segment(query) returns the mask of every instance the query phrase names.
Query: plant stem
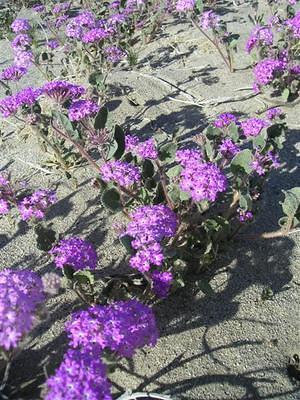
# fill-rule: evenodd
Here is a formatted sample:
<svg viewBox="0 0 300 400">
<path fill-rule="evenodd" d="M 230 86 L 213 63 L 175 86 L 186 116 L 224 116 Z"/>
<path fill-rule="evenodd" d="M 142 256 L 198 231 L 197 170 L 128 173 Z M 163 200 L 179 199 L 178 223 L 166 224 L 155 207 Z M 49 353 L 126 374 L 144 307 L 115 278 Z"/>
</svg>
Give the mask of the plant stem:
<svg viewBox="0 0 300 400">
<path fill-rule="evenodd" d="M 170 209 L 171 207 L 172 211 L 174 209 L 174 205 L 168 194 L 167 187 L 167 180 L 162 166 L 158 160 L 155 161 L 155 162 L 158 168 L 158 170 L 161 180 L 161 182 L 165 198 Z"/>
<path fill-rule="evenodd" d="M 219 46 L 218 42 L 210 38 L 209 35 L 207 35 L 205 31 L 204 32 L 198 24 L 197 24 L 195 20 L 191 18 L 191 21 L 194 26 L 202 33 L 217 50 L 219 53 L 222 59 L 228 68 L 230 72 L 233 72 L 232 67 L 226 58 Z"/>
<path fill-rule="evenodd" d="M 72 143 L 72 144 L 79 152 L 83 158 L 87 160 L 90 165 L 99 173 L 99 167 L 98 165 L 83 147 L 72 138 L 66 133 L 62 131 L 53 124 L 53 120 L 51 124 L 51 125 L 54 130 L 62 137 Z"/>
</svg>

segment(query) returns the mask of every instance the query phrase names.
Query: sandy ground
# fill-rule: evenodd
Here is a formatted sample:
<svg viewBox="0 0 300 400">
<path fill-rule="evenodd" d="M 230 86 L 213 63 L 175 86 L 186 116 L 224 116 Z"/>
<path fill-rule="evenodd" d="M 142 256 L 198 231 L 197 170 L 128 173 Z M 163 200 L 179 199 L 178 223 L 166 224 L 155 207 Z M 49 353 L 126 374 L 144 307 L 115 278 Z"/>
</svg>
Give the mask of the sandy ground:
<svg viewBox="0 0 300 400">
<path fill-rule="evenodd" d="M 132 361 L 123 363 L 111 377 L 116 394 L 128 389 L 154 391 L 171 395 L 175 399 L 197 400 L 300 399 L 299 386 L 288 377 L 286 367 L 288 357 L 299 350 L 299 287 L 300 283 L 299 264 L 300 256 L 299 233 L 288 237 L 263 241 L 237 241 L 220 255 L 216 263 L 208 273 L 215 295 L 210 297 L 194 292 L 191 284 L 155 308 L 160 328 L 161 339 L 156 347 L 138 352 Z M 262 108 L 263 104 L 256 98 L 238 102 L 201 106 L 184 103 L 209 100 L 221 97 L 246 94 L 238 89 L 252 86 L 252 74 L 248 68 L 250 59 L 243 51 L 246 38 L 251 29 L 247 16 L 251 9 L 246 3 L 234 9 L 229 2 L 220 2 L 219 12 L 223 14 L 233 32 L 241 33 L 240 50 L 236 58 L 237 71 L 232 75 L 227 72 L 215 52 L 189 23 L 173 19 L 166 22 L 160 34 L 145 47 L 139 49 L 139 63 L 133 71 L 118 67 L 109 80 L 111 96 L 108 106 L 115 122 L 130 126 L 133 133 L 147 135 L 159 127 L 170 132 L 177 129 L 184 139 L 200 132 L 207 122 L 220 112 L 231 111 L 239 112 L 243 116 L 250 115 Z M 118 270 L 122 262 L 123 251 L 110 230 L 111 218 L 101 207 L 98 192 L 91 187 L 90 179 L 93 175 L 86 167 L 77 172 L 79 187 L 75 190 L 69 182 L 62 182 L 56 174 L 46 175 L 36 168 L 45 158 L 38 148 L 34 136 L 24 143 L 21 135 L 16 135 L 12 126 L 7 129 L 0 147 L 0 170 L 9 169 L 17 179 L 30 179 L 34 187 L 57 187 L 59 200 L 48 215 L 48 221 L 53 223 L 54 228 L 65 235 L 81 235 L 98 246 L 100 259 L 99 269 Z M 79 304 L 72 293 L 65 292 L 48 302 L 49 319 L 36 328 L 29 343 L 15 361 L 9 383 L 8 395 L 10 399 L 39 399 L 40 385 L 59 363 L 66 348 L 66 338 L 63 332 L 63 325 L 68 316 Z M 281 155 L 285 167 L 280 171 L 273 172 L 261 203 L 261 216 L 247 231 L 252 232 L 274 231 L 281 212 L 279 202 L 284 198 L 280 190 L 299 185 L 300 107 L 296 109 L 285 109 L 290 129 L 285 147 Z M 0 266 L 18 269 L 30 268 L 42 274 L 53 269 L 52 261 L 36 248 L 32 231 L 23 223 L 13 226 L 8 219 L 2 218 L 0 228 Z M 1 42 L 0 66 L 10 63 L 8 44 Z M 34 70 L 31 75 L 23 81 L 22 85 L 39 85 L 42 81 Z M 273 290 L 273 299 L 263 301 L 261 295 L 267 287 Z M 138 103 L 134 107 L 124 93 Z"/>
</svg>

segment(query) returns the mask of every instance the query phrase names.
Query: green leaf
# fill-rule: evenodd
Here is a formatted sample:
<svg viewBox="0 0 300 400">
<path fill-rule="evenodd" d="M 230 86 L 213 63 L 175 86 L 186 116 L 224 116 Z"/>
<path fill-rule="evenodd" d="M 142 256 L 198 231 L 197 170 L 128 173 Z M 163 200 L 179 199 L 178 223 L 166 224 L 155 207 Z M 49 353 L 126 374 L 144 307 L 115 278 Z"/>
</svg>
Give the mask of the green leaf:
<svg viewBox="0 0 300 400">
<path fill-rule="evenodd" d="M 260 147 L 262 150 L 265 147 L 267 139 L 267 132 L 265 131 L 264 130 L 261 134 L 255 137 L 253 137 L 252 141 L 254 146 L 256 147 Z"/>
<path fill-rule="evenodd" d="M 52 115 L 53 119 L 57 120 L 58 122 L 65 130 L 70 136 L 77 138 L 79 137 L 79 132 L 74 128 L 72 123 L 67 116 L 62 113 L 58 111 L 52 111 Z"/>
<path fill-rule="evenodd" d="M 128 235 L 124 235 L 119 238 L 119 240 L 121 243 L 125 248 L 129 254 L 135 254 L 135 250 L 132 248 L 131 244 L 133 239 L 132 237 Z"/>
<path fill-rule="evenodd" d="M 284 214 L 288 216 L 289 218 L 293 218 L 299 211 L 300 205 L 300 187 L 295 187 L 291 189 L 283 192 L 285 194 L 285 198 L 283 202 L 281 203 Z"/>
<path fill-rule="evenodd" d="M 73 278 L 74 273 L 74 269 L 70 266 L 68 265 L 64 265 L 63 268 L 63 274 L 67 279 L 72 280 Z"/>
<path fill-rule="evenodd" d="M 240 207 L 241 208 L 245 211 L 253 209 L 252 208 L 252 199 L 248 192 L 245 194 L 241 194 L 239 199 L 239 203 Z"/>
<path fill-rule="evenodd" d="M 235 142 L 237 142 L 239 138 L 238 126 L 233 122 L 227 127 L 227 129 L 228 133 L 230 138 Z"/>
<path fill-rule="evenodd" d="M 248 149 L 246 149 L 241 151 L 232 159 L 231 164 L 231 170 L 233 174 L 244 173 L 248 174 L 251 173 L 252 169 L 250 165 L 250 164 L 252 160 L 252 152 Z"/>
<path fill-rule="evenodd" d="M 172 167 L 166 172 L 166 174 L 169 178 L 173 178 L 179 175 L 182 169 L 180 165 L 176 165 Z"/>
<path fill-rule="evenodd" d="M 170 190 L 169 189 L 168 194 L 171 199 L 174 203 L 178 203 L 180 199 L 180 191 L 178 187 L 179 186 L 172 186 Z"/>
<path fill-rule="evenodd" d="M 204 148 L 205 150 L 206 155 L 208 159 L 208 160 L 212 161 L 214 157 L 214 149 L 210 141 L 207 141 L 205 144 Z"/>
<path fill-rule="evenodd" d="M 121 204 L 119 192 L 114 188 L 110 188 L 112 189 L 106 189 L 103 193 L 101 197 L 101 201 L 104 207 L 105 207 L 113 211 L 118 211 L 122 208 L 122 204 Z"/>
<path fill-rule="evenodd" d="M 202 279 L 196 283 L 197 288 L 203 292 L 205 294 L 209 296 L 211 296 L 215 294 L 215 293 L 210 284 L 208 280 L 204 279 Z"/>
<path fill-rule="evenodd" d="M 161 161 L 168 162 L 173 161 L 175 157 L 175 155 L 177 148 L 177 144 L 173 143 L 169 143 L 163 146 L 162 146 L 159 152 L 159 158 Z"/>
<path fill-rule="evenodd" d="M 118 149 L 118 142 L 117 144 L 116 140 L 112 140 L 109 145 L 108 149 L 107 156 L 106 155 L 107 160 L 111 160 L 114 156 L 114 155 Z"/>
<path fill-rule="evenodd" d="M 99 84 L 100 83 L 102 83 L 103 79 L 103 74 L 101 72 L 97 71 L 92 73 L 91 73 L 88 80 L 91 85 L 95 86 Z"/>
<path fill-rule="evenodd" d="M 86 284 L 88 283 L 93 286 L 95 281 L 94 276 L 91 271 L 87 270 L 78 270 L 80 271 L 76 271 L 73 275 L 73 279 L 77 281 L 77 282 L 81 284 Z"/>
<path fill-rule="evenodd" d="M 185 201 L 190 199 L 191 195 L 186 192 L 182 191 L 181 190 L 179 196 L 181 201 Z"/>
<path fill-rule="evenodd" d="M 145 179 L 153 177 L 155 171 L 154 166 L 151 160 L 147 159 L 145 159 L 142 166 L 142 173 L 143 179 Z"/>
<path fill-rule="evenodd" d="M 222 132 L 220 129 L 212 125 L 209 125 L 205 130 L 204 132 L 205 136 L 209 139 L 215 139 L 215 138 L 220 136 Z"/>
<path fill-rule="evenodd" d="M 290 94 L 290 90 L 287 88 L 285 88 L 282 93 L 282 96 L 285 101 L 289 101 L 288 100 Z"/>
<path fill-rule="evenodd" d="M 197 11 L 199 14 L 202 13 L 204 5 L 203 7 L 203 0 L 196 0 L 195 7 Z"/>
<path fill-rule="evenodd" d="M 106 107 L 102 107 L 99 111 L 95 119 L 94 124 L 94 128 L 99 130 L 105 128 L 107 122 L 108 116 L 108 110 Z"/>
<path fill-rule="evenodd" d="M 118 125 L 115 126 L 114 134 L 114 138 L 118 146 L 116 151 L 114 154 L 114 158 L 116 159 L 120 159 L 124 153 L 125 151 L 125 135 L 123 129 Z"/>
</svg>

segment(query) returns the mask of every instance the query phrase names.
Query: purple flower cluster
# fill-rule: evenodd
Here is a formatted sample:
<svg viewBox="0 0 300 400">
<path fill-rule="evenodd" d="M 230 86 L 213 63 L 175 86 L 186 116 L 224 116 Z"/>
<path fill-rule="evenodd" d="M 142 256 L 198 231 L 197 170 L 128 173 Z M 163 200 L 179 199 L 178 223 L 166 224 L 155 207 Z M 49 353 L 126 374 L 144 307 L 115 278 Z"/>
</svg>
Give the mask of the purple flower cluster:
<svg viewBox="0 0 300 400">
<path fill-rule="evenodd" d="M 196 163 L 192 162 L 186 164 L 186 165 L 181 173 L 180 180 L 180 188 L 185 192 L 189 193 L 192 199 L 196 202 L 206 200 L 211 201 L 215 201 L 219 193 L 224 192 L 227 187 L 227 181 L 225 176 L 219 168 L 215 164 L 211 163 L 202 163 L 200 162 Z"/>
<path fill-rule="evenodd" d="M 230 159 L 234 157 L 240 150 L 239 146 L 238 146 L 229 138 L 224 138 L 218 148 L 219 152 L 227 159 Z"/>
<path fill-rule="evenodd" d="M 72 100 L 78 98 L 85 93 L 84 87 L 65 81 L 53 81 L 45 84 L 42 89 L 44 94 L 53 99 L 59 103 L 62 104 L 68 100 Z"/>
<path fill-rule="evenodd" d="M 220 22 L 220 19 L 218 15 L 211 10 L 203 12 L 200 18 L 199 23 L 200 27 L 204 30 L 215 29 L 219 26 Z"/>
<path fill-rule="evenodd" d="M 181 150 L 177 150 L 175 160 L 183 166 L 187 166 L 187 164 L 191 163 L 195 163 L 199 162 L 202 158 L 202 156 L 201 152 L 197 149 L 183 149 Z"/>
<path fill-rule="evenodd" d="M 240 125 L 244 135 L 247 137 L 254 137 L 259 135 L 263 128 L 269 126 L 269 123 L 262 119 L 256 118 L 250 118 L 246 120 L 241 122 Z"/>
<path fill-rule="evenodd" d="M 90 243 L 80 238 L 76 237 L 72 237 L 72 238 L 60 240 L 58 244 L 51 249 L 49 253 L 55 256 L 54 262 L 57 268 L 62 268 L 65 266 L 69 266 L 75 271 L 79 270 L 88 269 L 92 270 L 96 269 L 97 265 L 97 254 L 94 246 Z"/>
<path fill-rule="evenodd" d="M 257 64 L 254 69 L 255 83 L 258 87 L 267 85 L 273 81 L 275 77 L 277 72 L 281 72 L 285 70 L 286 64 L 283 62 L 278 60 L 272 59 L 265 59 L 257 63 Z"/>
<path fill-rule="evenodd" d="M 195 0 L 178 0 L 176 4 L 176 11 L 180 12 L 184 12 L 191 11 L 194 9 L 196 2 Z"/>
<path fill-rule="evenodd" d="M 126 357 L 132 357 L 136 350 L 146 345 L 154 346 L 156 344 L 158 335 L 154 314 L 151 308 L 135 300 L 121 301 L 113 303 L 107 306 L 97 305 L 89 308 L 88 310 L 76 312 L 72 315 L 71 321 L 66 324 L 66 328 L 70 341 L 70 345 L 75 348 L 98 349 L 98 353 L 107 348 L 121 356 Z"/>
<path fill-rule="evenodd" d="M 41 94 L 42 93 L 41 89 L 35 89 L 30 87 L 24 89 L 17 93 L 11 96 L 7 96 L 6 98 L 0 100 L 0 111 L 5 118 L 16 113 L 21 107 L 26 106 L 32 106 L 36 101 Z"/>
<path fill-rule="evenodd" d="M 285 114 L 283 112 L 280 108 L 276 107 L 277 108 L 272 108 L 267 111 L 266 115 L 268 120 L 271 121 Z"/>
<path fill-rule="evenodd" d="M 102 178 L 105 182 L 111 182 L 109 181 L 115 182 L 122 187 L 127 187 L 131 186 L 135 183 L 139 182 L 141 179 L 141 173 L 139 169 L 135 166 L 129 163 L 116 160 L 118 161 L 111 161 L 107 162 L 101 166 L 100 171 Z"/>
<path fill-rule="evenodd" d="M 112 400 L 110 392 L 111 386 L 107 378 L 105 366 L 97 354 L 86 350 L 73 349 L 69 349 L 65 355 L 63 360 L 59 367 L 56 371 L 54 375 L 49 378 L 46 383 L 46 393 L 45 400 L 75 400 L 83 398 L 91 400 Z"/>
<path fill-rule="evenodd" d="M 30 271 L 13 271 L 8 269 L 4 269 L 0 273 L 0 347 L 7 351 L 17 348 L 24 337 L 32 328 L 34 323 L 37 306 L 44 301 L 43 287 L 41 279 L 34 273 Z"/>
<path fill-rule="evenodd" d="M 299 39 L 300 37 L 300 11 L 298 11 L 294 17 L 286 21 L 286 25 L 290 28 L 294 37 L 294 38 Z"/>
<path fill-rule="evenodd" d="M 54 14 L 58 14 L 65 13 L 70 8 L 71 4 L 72 3 L 65 2 L 64 3 L 60 3 L 54 6 L 52 10 L 53 15 Z"/>
<path fill-rule="evenodd" d="M 125 140 L 125 147 L 126 151 L 128 151 L 132 152 L 132 154 L 136 155 L 144 159 L 148 158 L 149 159 L 156 159 L 158 156 L 158 152 L 154 141 L 153 138 L 141 142 L 137 136 L 131 135 L 126 135 Z"/>
<path fill-rule="evenodd" d="M 75 17 L 67 24 L 66 29 L 66 35 L 70 38 L 77 39 L 81 39 L 83 35 L 87 30 L 95 27 L 96 21 L 95 15 L 91 12 L 90 11 L 86 11 L 79 14 L 79 15 Z"/>
<path fill-rule="evenodd" d="M 218 117 L 214 122 L 214 126 L 220 129 L 224 128 L 228 126 L 232 123 L 236 123 L 237 121 L 237 117 L 230 113 L 222 113 L 224 114 L 220 114 Z"/>
<path fill-rule="evenodd" d="M 173 277 L 172 273 L 168 271 L 162 272 L 158 271 L 154 271 L 151 275 L 152 283 L 152 289 L 156 296 L 160 298 L 166 298 L 168 295 L 171 285 L 173 278 Z"/>
<path fill-rule="evenodd" d="M 32 38 L 27 34 L 17 34 L 13 40 L 12 39 L 11 45 L 14 51 L 15 50 L 25 50 L 30 46 L 32 42 Z"/>
<path fill-rule="evenodd" d="M 18 204 L 18 209 L 20 213 L 22 220 L 26 221 L 32 218 L 43 219 L 46 211 L 51 205 L 55 204 L 57 200 L 56 193 L 50 190 L 38 190 L 31 195 L 23 198 Z"/>
<path fill-rule="evenodd" d="M 112 63 L 117 63 L 121 61 L 121 59 L 126 57 L 126 53 L 120 48 L 117 46 L 109 46 L 104 49 L 104 53 L 106 57 L 107 60 Z"/>
<path fill-rule="evenodd" d="M 31 25 L 30 25 L 28 20 L 26 19 L 15 19 L 11 26 L 12 29 L 14 33 L 20 33 L 25 32 L 31 29 Z"/>
<path fill-rule="evenodd" d="M 8 67 L 1 72 L 0 79 L 10 81 L 17 81 L 21 79 L 27 72 L 27 70 L 26 68 L 13 65 L 9 67 Z"/>
<path fill-rule="evenodd" d="M 52 50 L 53 50 L 59 47 L 59 42 L 55 39 L 50 39 L 52 40 L 48 40 L 46 44 L 47 44 L 47 47 L 51 49 Z"/>
<path fill-rule="evenodd" d="M 35 4 L 32 8 L 32 10 L 38 13 L 42 13 L 42 12 L 46 11 L 46 9 L 44 5 L 42 4 Z"/>
<path fill-rule="evenodd" d="M 125 233 L 133 238 L 131 245 L 137 252 L 130 260 L 130 266 L 142 272 L 149 271 L 152 265 L 161 266 L 164 260 L 163 250 L 160 242 L 165 238 L 169 238 L 175 235 L 177 228 L 177 218 L 175 213 L 171 209 L 164 205 L 154 205 L 152 206 L 143 206 L 138 208 L 130 215 L 131 221 L 128 225 Z"/>
<path fill-rule="evenodd" d="M 272 30 L 268 27 L 260 26 L 256 26 L 251 33 L 250 36 L 247 41 L 246 46 L 246 50 L 249 54 L 255 47 L 262 46 L 271 46 L 273 43 L 273 35 Z"/>
<path fill-rule="evenodd" d="M 115 31 L 113 28 L 105 28 L 99 27 L 101 28 L 94 28 L 88 31 L 84 34 L 83 34 L 81 39 L 83 43 L 87 43 L 85 44 L 91 43 L 95 43 L 101 41 L 110 37 Z"/>
<path fill-rule="evenodd" d="M 239 221 L 243 223 L 246 222 L 251 221 L 253 218 L 253 214 L 252 212 L 248 210 L 246 211 L 240 208 L 237 209 L 237 210 L 239 218 Z"/>
<path fill-rule="evenodd" d="M 9 213 L 10 209 L 10 201 L 14 199 L 14 194 L 11 188 L 9 180 L 4 177 L 4 176 L 0 174 L 0 215 L 4 215 Z"/>
<path fill-rule="evenodd" d="M 68 110 L 68 115 L 70 120 L 73 121 L 79 121 L 92 116 L 96 115 L 100 108 L 97 103 L 94 102 L 90 100 L 85 100 L 81 99 L 83 100 L 78 100 L 72 103 L 70 106 Z"/>
<path fill-rule="evenodd" d="M 266 155 L 262 154 L 257 150 L 256 150 L 253 161 L 250 164 L 253 170 L 260 176 L 262 176 L 266 174 L 266 172 L 272 169 L 278 169 L 280 166 L 280 161 L 278 155 L 270 151 L 265 154 Z"/>
</svg>

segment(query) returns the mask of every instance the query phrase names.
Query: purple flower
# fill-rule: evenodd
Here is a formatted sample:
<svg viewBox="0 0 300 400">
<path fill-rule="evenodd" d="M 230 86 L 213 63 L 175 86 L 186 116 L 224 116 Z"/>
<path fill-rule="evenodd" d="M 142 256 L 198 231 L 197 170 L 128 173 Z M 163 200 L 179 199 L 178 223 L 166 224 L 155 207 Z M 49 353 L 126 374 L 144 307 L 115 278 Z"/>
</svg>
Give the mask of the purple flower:
<svg viewBox="0 0 300 400">
<path fill-rule="evenodd" d="M 94 246 L 90 243 L 80 238 L 76 237 L 72 237 L 72 238 L 60 240 L 57 246 L 51 249 L 49 253 L 55 256 L 54 261 L 57 268 L 63 268 L 64 266 L 68 266 L 72 267 L 75 271 L 79 270 L 88 269 L 92 270 L 96 269 L 97 265 L 97 254 Z"/>
<path fill-rule="evenodd" d="M 4 215 L 9 213 L 10 209 L 10 207 L 8 201 L 4 199 L 0 198 L 0 215 Z"/>
<path fill-rule="evenodd" d="M 85 91 L 84 87 L 70 83 L 66 81 L 53 81 L 46 83 L 43 87 L 43 93 L 44 93 L 49 97 L 61 104 L 67 101 L 67 100 L 71 100 L 76 99 L 86 92 Z"/>
<path fill-rule="evenodd" d="M 1 72 L 0 79 L 4 80 L 8 80 L 17 81 L 21 79 L 27 72 L 27 69 L 23 67 L 20 67 L 13 65 L 9 67 L 8 67 Z"/>
<path fill-rule="evenodd" d="M 125 148 L 126 152 L 128 152 L 134 150 L 136 148 L 140 141 L 138 137 L 133 135 L 126 135 L 125 138 Z"/>
<path fill-rule="evenodd" d="M 153 291 L 156 295 L 157 296 L 161 298 L 166 298 L 168 295 L 171 285 L 173 278 L 173 276 L 171 272 L 165 272 L 154 271 L 151 275 L 152 283 L 153 287 Z"/>
<path fill-rule="evenodd" d="M 18 204 L 18 209 L 20 213 L 22 220 L 26 221 L 32 218 L 43 219 L 45 215 L 46 210 L 52 205 L 56 203 L 57 201 L 56 193 L 50 190 L 38 190 L 31 195 L 23 198 Z"/>
<path fill-rule="evenodd" d="M 228 126 L 232 123 L 236 123 L 237 121 L 237 116 L 236 118 L 233 114 L 227 113 L 222 113 L 224 114 L 220 114 L 216 120 L 214 122 L 214 126 L 220 129 L 224 128 Z"/>
<path fill-rule="evenodd" d="M 105 28 L 94 28 L 90 30 L 83 34 L 81 39 L 83 43 L 93 43 L 106 39 L 112 35 L 113 32 L 114 34 L 114 30 L 110 30 Z"/>
<path fill-rule="evenodd" d="M 176 4 L 176 11 L 180 12 L 184 12 L 191 11 L 193 10 L 196 3 L 196 1 L 194 0 L 178 0 Z"/>
<path fill-rule="evenodd" d="M 54 26 L 57 28 L 59 28 L 68 20 L 68 16 L 64 15 L 60 16 L 55 20 Z"/>
<path fill-rule="evenodd" d="M 0 101 L 0 110 L 2 114 L 5 118 L 17 112 L 20 107 L 25 106 L 32 106 L 40 95 L 42 90 L 38 89 L 34 89 L 29 87 L 24 89 L 12 96 L 8 96 Z"/>
<path fill-rule="evenodd" d="M 53 50 L 57 48 L 58 46 L 59 48 L 59 43 L 56 39 L 52 39 L 48 41 L 47 42 L 47 46 L 51 49 Z"/>
<path fill-rule="evenodd" d="M 151 138 L 147 140 L 138 144 L 136 148 L 136 154 L 138 155 L 142 158 L 152 159 L 156 159 L 158 156 L 158 152 L 156 148 L 154 140 Z"/>
<path fill-rule="evenodd" d="M 160 242 L 165 238 L 169 238 L 175 235 L 177 228 L 177 218 L 175 213 L 168 207 L 164 205 L 156 205 L 150 206 L 142 206 L 138 208 L 130 214 L 131 222 L 127 225 L 126 234 L 134 238 L 136 240 L 132 242 L 133 247 L 137 249 L 154 242 Z"/>
<path fill-rule="evenodd" d="M 74 18 L 74 20 L 79 26 L 84 27 L 92 28 L 95 26 L 96 20 L 95 15 L 90 11 L 84 11 Z"/>
<path fill-rule="evenodd" d="M 180 163 L 181 165 L 185 167 L 186 166 L 190 163 L 195 163 L 199 162 L 202 158 L 202 156 L 199 150 L 197 149 L 183 149 L 181 150 L 177 150 L 176 153 L 176 161 Z"/>
<path fill-rule="evenodd" d="M 265 155 L 261 154 L 258 150 L 256 150 L 253 161 L 250 164 L 252 168 L 258 175 L 262 176 L 266 174 L 266 172 L 272 169 L 278 169 L 280 166 L 279 156 L 271 151 L 267 152 Z"/>
<path fill-rule="evenodd" d="M 271 46 L 273 43 L 273 34 L 270 28 L 268 27 L 256 26 L 251 33 L 249 38 L 247 41 L 246 46 L 246 50 L 249 54 L 252 51 L 254 47 L 262 46 Z"/>
<path fill-rule="evenodd" d="M 28 271 L 16 271 L 5 269 L 0 272 L 0 347 L 7 351 L 17 348 L 26 334 L 33 328 L 37 306 L 44 301 L 43 287 L 41 279 L 34 272 Z"/>
<path fill-rule="evenodd" d="M 106 57 L 107 60 L 112 63 L 116 63 L 120 62 L 122 58 L 126 57 L 126 53 L 120 48 L 116 46 L 109 46 L 104 49 L 104 53 Z"/>
<path fill-rule="evenodd" d="M 240 208 L 237 209 L 237 210 L 239 217 L 239 221 L 243 223 L 249 221 L 251 221 L 253 218 L 253 213 L 250 211 L 246 211 Z"/>
<path fill-rule="evenodd" d="M 294 37 L 294 38 L 299 39 L 300 37 L 300 11 L 298 11 L 294 17 L 286 21 L 286 25 L 290 28 Z"/>
<path fill-rule="evenodd" d="M 221 143 L 218 149 L 219 151 L 225 158 L 230 159 L 236 155 L 240 150 L 239 146 L 238 146 L 229 138 L 225 138 Z"/>
<path fill-rule="evenodd" d="M 162 266 L 164 259 L 163 250 L 160 243 L 164 238 L 168 238 L 175 235 L 177 228 L 177 218 L 175 213 L 165 205 L 155 205 L 153 206 L 141 206 L 130 215 L 131 221 L 128 225 L 125 233 L 133 238 L 131 244 L 134 249 L 137 250 L 136 254 L 130 259 L 129 263 L 131 267 L 140 271 L 141 272 L 150 271 L 151 265 Z"/>
<path fill-rule="evenodd" d="M 37 4 L 33 6 L 32 9 L 34 11 L 38 13 L 41 13 L 45 11 L 46 9 L 44 5 L 40 4 Z"/>
<path fill-rule="evenodd" d="M 79 121 L 86 118 L 96 115 L 100 108 L 97 103 L 94 102 L 89 100 L 77 100 L 71 104 L 68 110 L 68 115 L 70 120 L 73 121 Z"/>
<path fill-rule="evenodd" d="M 13 49 L 15 50 L 20 48 L 24 50 L 32 43 L 32 41 L 31 37 L 27 34 L 18 34 L 13 40 L 11 43 Z"/>
<path fill-rule="evenodd" d="M 67 24 L 66 29 L 66 36 L 70 38 L 76 39 L 80 39 L 82 35 L 83 31 L 81 26 L 80 25 L 76 23 L 75 19 L 73 19 Z"/>
<path fill-rule="evenodd" d="M 11 26 L 13 32 L 18 33 L 25 32 L 31 29 L 31 27 L 28 20 L 26 19 L 15 19 Z"/>
<path fill-rule="evenodd" d="M 180 180 L 180 189 L 190 194 L 190 195 L 195 202 L 206 200 L 209 201 L 215 201 L 219 193 L 224 192 L 227 187 L 227 180 L 225 176 L 221 171 L 215 164 L 211 163 L 190 163 L 185 167 L 181 173 Z"/>
<path fill-rule="evenodd" d="M 269 123 L 264 120 L 257 118 L 250 118 L 240 123 L 243 133 L 246 137 L 254 136 L 254 137 L 259 135 L 263 128 L 269 126 Z"/>
<path fill-rule="evenodd" d="M 283 71 L 286 66 L 284 62 L 272 59 L 266 59 L 261 61 L 254 67 L 255 82 L 258 86 L 262 86 L 266 85 L 270 83 L 274 80 L 275 76 L 276 73 L 279 72 Z"/>
<path fill-rule="evenodd" d="M 54 6 L 52 10 L 53 15 L 54 14 L 58 14 L 66 12 L 70 7 L 71 5 L 71 3 L 65 2 L 66 3 L 61 3 Z"/>
<path fill-rule="evenodd" d="M 27 51 L 20 49 L 16 49 L 14 53 L 14 62 L 16 66 L 21 67 L 27 68 L 31 66 L 33 62 L 34 58 L 33 54 L 31 51 Z"/>
<path fill-rule="evenodd" d="M 45 400 L 72 400 L 83 399 L 83 398 L 91 400 L 112 400 L 112 397 L 110 393 L 111 386 L 107 378 L 106 369 L 97 352 L 75 349 L 69 349 L 65 355 L 62 362 L 54 375 L 47 379 L 46 384 L 46 393 Z"/>
<path fill-rule="evenodd" d="M 111 161 L 107 162 L 101 166 L 100 171 L 102 178 L 106 183 L 111 181 L 115 182 L 121 186 L 126 187 L 130 186 L 137 182 L 141 181 L 141 175 L 140 170 L 136 167 L 126 162 L 120 161 Z"/>
<path fill-rule="evenodd" d="M 204 30 L 215 29 L 219 26 L 220 22 L 220 19 L 218 15 L 211 10 L 205 12 L 203 12 L 200 18 L 199 23 L 200 27 Z"/>
<path fill-rule="evenodd" d="M 118 353 L 118 355 L 125 357 L 132 357 L 136 349 L 144 347 L 146 345 L 154 346 L 156 344 L 158 335 L 154 314 L 151 308 L 135 300 L 115 302 L 107 306 L 97 305 L 85 311 L 80 311 L 73 314 L 71 321 L 66 324 L 66 328 L 70 341 L 70 345 L 75 348 L 95 349 L 97 347 L 100 351 L 106 348 Z"/>
<path fill-rule="evenodd" d="M 266 114 L 269 121 L 273 120 L 274 119 L 283 115 L 284 115 L 283 111 L 279 108 L 278 107 L 276 108 L 272 108 L 268 110 Z"/>
</svg>

